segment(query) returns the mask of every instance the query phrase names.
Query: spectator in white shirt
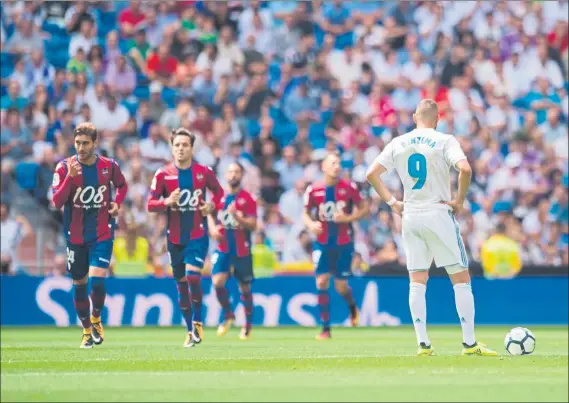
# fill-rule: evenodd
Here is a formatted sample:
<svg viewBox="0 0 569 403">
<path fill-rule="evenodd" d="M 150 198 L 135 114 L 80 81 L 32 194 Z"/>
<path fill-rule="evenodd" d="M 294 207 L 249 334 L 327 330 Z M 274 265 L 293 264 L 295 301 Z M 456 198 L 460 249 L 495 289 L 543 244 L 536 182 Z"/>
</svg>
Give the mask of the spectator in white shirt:
<svg viewBox="0 0 569 403">
<path fill-rule="evenodd" d="M 494 18 L 493 11 L 487 11 L 484 18 L 477 21 L 475 25 L 474 33 L 476 38 L 480 41 L 490 41 L 499 42 L 502 36 L 501 28 L 499 22 Z"/>
<path fill-rule="evenodd" d="M 249 1 L 249 7 L 244 10 L 239 16 L 238 25 L 239 31 L 242 32 L 249 30 L 253 25 L 253 19 L 255 14 L 258 14 L 262 21 L 264 27 L 270 28 L 274 26 L 272 14 L 270 10 L 266 8 L 261 9 L 257 0 Z"/>
<path fill-rule="evenodd" d="M 532 63 L 525 67 L 525 75 L 532 81 L 541 76 L 547 77 L 551 85 L 555 88 L 559 88 L 563 87 L 564 81 L 561 69 L 556 62 L 549 58 L 548 53 L 548 48 L 546 43 L 540 43 L 537 48 L 537 58 L 534 58 Z"/>
<path fill-rule="evenodd" d="M 547 120 L 542 124 L 539 127 L 544 136 L 544 140 L 547 145 L 552 145 L 560 138 L 567 135 L 568 132 L 566 124 L 562 123 L 560 120 L 560 112 L 558 108 L 550 108 L 547 112 Z"/>
<path fill-rule="evenodd" d="M 282 151 L 283 158 L 275 163 L 274 168 L 280 175 L 282 187 L 287 190 L 292 188 L 298 180 L 302 178 L 304 173 L 304 170 L 301 165 L 296 162 L 297 154 L 295 148 L 291 146 L 287 146 Z"/>
<path fill-rule="evenodd" d="M 127 123 L 129 119 L 129 113 L 125 106 L 118 103 L 116 98 L 112 95 L 108 95 L 105 103 L 99 108 L 92 110 L 93 118 L 93 122 L 100 130 L 109 130 L 115 132 L 123 128 Z"/>
<path fill-rule="evenodd" d="M 53 80 L 55 76 L 55 68 L 45 59 L 43 49 L 36 49 L 32 51 L 29 63 L 27 65 L 27 71 L 31 78 L 31 85 L 35 88 L 36 85 L 42 85 L 49 86 Z"/>
<path fill-rule="evenodd" d="M 418 87 L 422 87 L 427 81 L 431 79 L 432 75 L 432 70 L 430 66 L 424 62 L 421 53 L 416 49 L 411 52 L 411 61 L 405 64 L 403 68 L 403 75 L 407 78 L 412 82 L 414 86 Z"/>
<path fill-rule="evenodd" d="M 301 222 L 302 218 L 304 193 L 307 184 L 305 180 L 301 178 L 296 181 L 294 188 L 287 190 L 289 191 L 284 192 L 279 201 L 279 211 L 283 217 L 284 221 L 289 225 L 293 225 Z"/>
<path fill-rule="evenodd" d="M 494 88 L 494 103 L 486 112 L 486 125 L 496 133 L 501 134 L 512 133 L 520 128 L 519 117 L 518 113 L 512 106 L 511 102 L 506 93 L 505 88 L 498 86 Z"/>
<path fill-rule="evenodd" d="M 249 37 L 254 36 L 254 43 L 253 48 L 262 54 L 271 57 L 275 53 L 272 30 L 270 28 L 263 20 L 260 13 L 254 13 L 252 19 L 252 23 L 241 33 L 240 40 L 241 45 L 243 48 L 247 48 Z"/>
<path fill-rule="evenodd" d="M 244 61 L 244 57 L 243 53 L 241 49 L 235 40 L 233 31 L 231 27 L 227 25 L 222 28 L 220 32 L 219 41 L 217 42 L 218 52 L 218 58 L 227 59 L 232 63 L 242 64 Z"/>
<path fill-rule="evenodd" d="M 330 53 L 327 58 L 327 67 L 331 74 L 338 79 L 342 88 L 347 88 L 353 81 L 357 81 L 361 77 L 363 60 L 361 55 L 355 53 L 351 46 L 347 46 L 342 50 L 335 50 Z"/>
<path fill-rule="evenodd" d="M 522 61 L 522 56 L 525 52 L 522 44 L 516 44 L 513 49 L 513 52 L 510 58 L 504 62 L 503 67 L 504 75 L 512 85 L 513 89 L 510 95 L 513 99 L 523 96 L 528 93 L 531 87 L 531 81 L 527 74 L 527 66 Z"/>
<path fill-rule="evenodd" d="M 79 48 L 83 48 L 83 49 L 87 55 L 92 47 L 98 43 L 97 39 L 94 33 L 93 25 L 92 20 L 86 19 L 81 22 L 80 31 L 72 36 L 71 40 L 69 44 L 69 56 L 73 58 L 76 54 Z"/>
<path fill-rule="evenodd" d="M 160 127 L 153 123 L 149 129 L 149 136 L 140 142 L 140 152 L 146 168 L 150 171 L 154 171 L 158 169 L 169 161 L 171 157 L 170 147 L 162 137 Z"/>
</svg>

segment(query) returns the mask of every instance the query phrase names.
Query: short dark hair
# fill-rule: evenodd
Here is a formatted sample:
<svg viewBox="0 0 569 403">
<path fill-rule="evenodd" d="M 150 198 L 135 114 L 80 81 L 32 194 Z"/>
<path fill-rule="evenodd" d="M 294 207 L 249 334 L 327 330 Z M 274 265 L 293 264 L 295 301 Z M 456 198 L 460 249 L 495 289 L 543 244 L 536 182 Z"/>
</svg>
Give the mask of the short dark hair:
<svg viewBox="0 0 569 403">
<path fill-rule="evenodd" d="M 94 143 L 97 139 L 98 133 L 96 128 L 95 125 L 89 122 L 85 122 L 80 124 L 74 129 L 74 138 L 78 136 L 85 135 L 89 136 Z"/>
<path fill-rule="evenodd" d="M 236 165 L 240 170 L 243 175 L 245 173 L 245 169 L 243 165 L 238 161 L 234 161 L 229 165 Z"/>
<path fill-rule="evenodd" d="M 173 130 L 171 134 L 171 139 L 170 137 L 171 144 L 173 144 L 175 137 L 180 136 L 178 135 L 186 136 L 190 139 L 190 143 L 193 148 L 195 141 L 196 137 L 194 133 L 193 133 L 187 129 L 180 127 L 180 128 Z"/>
</svg>

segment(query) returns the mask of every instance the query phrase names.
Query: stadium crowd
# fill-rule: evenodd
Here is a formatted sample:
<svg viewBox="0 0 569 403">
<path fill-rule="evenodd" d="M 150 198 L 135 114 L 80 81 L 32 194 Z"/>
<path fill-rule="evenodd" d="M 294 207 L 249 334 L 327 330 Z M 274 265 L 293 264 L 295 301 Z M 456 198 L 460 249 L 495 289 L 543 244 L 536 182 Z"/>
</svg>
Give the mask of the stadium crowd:
<svg viewBox="0 0 569 403">
<path fill-rule="evenodd" d="M 73 153 L 73 126 L 90 120 L 100 129 L 100 152 L 118 160 L 130 184 L 127 202 L 120 211 L 120 235 L 115 244 L 115 260 L 149 262 L 152 271 L 165 271 L 169 261 L 165 252 L 165 217 L 146 213 L 145 202 L 153 172 L 170 159 L 169 132 L 182 125 L 198 134 L 196 160 L 213 167 L 221 180 L 228 164 L 238 159 L 246 168 L 245 188 L 258 196 L 260 227 L 254 236 L 256 267 L 311 261 L 311 239 L 301 223 L 304 189 L 321 175 L 319 163 L 329 150 L 340 150 L 345 173 L 372 202 L 372 213 L 356 225 L 357 266 L 406 262 L 401 245 L 400 221 L 370 188 L 365 179 L 366 168 L 389 140 L 413 128 L 412 112 L 421 98 L 434 98 L 441 108 L 438 130 L 456 135 L 472 163 L 474 174 L 467 208 L 459 218 L 469 257 L 478 261 L 482 243 L 492 235 L 498 223 L 505 223 L 507 235 L 520 244 L 526 264 L 568 265 L 568 153 L 568 1 L 467 1 L 351 2 L 239 1 L 217 2 L 187 1 L 71 1 L 3 1 L 1 5 L 2 96 L 1 100 L 2 210 L 2 261 L 12 260 L 20 229 L 31 230 L 20 216 L 17 221 L 6 212 L 14 196 L 5 184 L 10 177 L 27 190 L 48 210 L 51 180 L 56 161 Z M 395 172 L 388 177 L 392 189 L 401 188 Z M 59 254 L 54 261 L 64 270 L 65 259 Z M 5 230 L 14 235 L 4 242 Z"/>
</svg>

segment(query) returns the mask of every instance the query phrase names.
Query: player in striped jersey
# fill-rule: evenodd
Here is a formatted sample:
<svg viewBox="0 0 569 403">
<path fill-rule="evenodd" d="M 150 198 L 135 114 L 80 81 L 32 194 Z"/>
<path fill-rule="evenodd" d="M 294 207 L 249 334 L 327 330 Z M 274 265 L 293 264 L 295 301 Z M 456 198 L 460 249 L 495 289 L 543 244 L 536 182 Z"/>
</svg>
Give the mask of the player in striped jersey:
<svg viewBox="0 0 569 403">
<path fill-rule="evenodd" d="M 115 161 L 96 154 L 97 130 L 92 123 L 81 123 L 74 131 L 74 138 L 77 154 L 60 162 L 56 167 L 52 185 L 53 193 L 53 202 L 56 208 L 64 208 L 64 232 L 67 242 L 68 271 L 73 279 L 74 289 L 74 304 L 84 330 L 80 348 L 91 348 L 94 344 L 101 344 L 105 336 L 101 320 L 101 315 L 106 295 L 104 280 L 110 263 L 114 238 L 115 218 L 118 214 L 120 206 L 125 199 L 128 187 L 120 168 Z M 91 278 L 91 298 L 94 308 L 89 318 L 90 304 L 88 293 L 88 282 Z M 111 190 L 113 185 L 116 189 L 114 201 Z"/>
<path fill-rule="evenodd" d="M 184 128 L 179 128 L 172 133 L 171 140 L 174 162 L 158 170 L 153 179 L 147 204 L 148 211 L 153 212 L 166 211 L 168 216 L 168 249 L 174 276 L 176 280 L 179 294 L 179 302 L 187 327 L 188 332 L 183 347 L 192 347 L 203 340 L 203 329 L 201 315 L 202 301 L 201 274 L 208 251 L 209 243 L 207 224 L 207 215 L 213 213 L 221 202 L 224 192 L 211 168 L 193 162 L 195 135 Z M 212 202 L 206 202 L 206 193 L 209 189 L 213 194 Z"/>
<path fill-rule="evenodd" d="M 318 291 L 318 301 L 323 328 L 317 339 L 327 339 L 331 337 L 330 328 L 330 302 L 328 289 L 331 275 L 333 275 L 335 287 L 338 292 L 345 300 L 348 306 L 352 326 L 357 326 L 359 318 L 358 310 L 350 287 L 347 280 L 352 275 L 351 268 L 354 251 L 354 243 L 352 223 L 358 220 L 368 213 L 368 208 L 355 183 L 344 180 L 340 176 L 341 172 L 340 157 L 335 153 L 331 153 L 322 161 L 322 169 L 324 173 L 324 179 L 308 187 L 305 193 L 303 220 L 306 226 L 316 237 L 313 254 L 313 262 L 315 267 L 316 283 Z"/>
</svg>

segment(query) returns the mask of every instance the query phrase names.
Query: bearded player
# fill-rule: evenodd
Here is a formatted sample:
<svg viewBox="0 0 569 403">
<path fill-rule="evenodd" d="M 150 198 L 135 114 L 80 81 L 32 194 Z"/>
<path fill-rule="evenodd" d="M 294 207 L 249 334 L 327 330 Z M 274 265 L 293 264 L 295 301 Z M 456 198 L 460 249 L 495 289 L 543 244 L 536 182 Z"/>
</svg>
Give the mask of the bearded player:
<svg viewBox="0 0 569 403">
<path fill-rule="evenodd" d="M 207 226 L 207 216 L 213 212 L 223 196 L 224 192 L 211 168 L 195 163 L 193 159 L 195 135 L 182 127 L 172 132 L 171 141 L 174 162 L 158 170 L 153 179 L 147 204 L 148 212 L 168 212 L 168 248 L 173 272 L 177 285 L 179 296 L 179 305 L 187 325 L 187 333 L 183 347 L 193 347 L 203 340 L 201 272 L 208 252 L 209 242 Z M 208 188 L 213 194 L 212 202 L 206 202 L 206 192 Z"/>
<path fill-rule="evenodd" d="M 453 285 L 457 312 L 461 323 L 463 335 L 463 355 L 494 356 L 498 354 L 476 341 L 474 329 L 474 302 L 466 252 L 455 215 L 462 210 L 471 180 L 472 170 L 462 149 L 455 137 L 435 131 L 439 115 L 438 104 L 429 98 L 420 102 L 413 117 L 416 124 L 416 129 L 394 139 L 388 144 L 369 168 L 367 178 L 380 197 L 390 206 L 395 213 L 402 216 L 402 233 L 410 279 L 409 304 L 419 346 L 417 355 L 428 356 L 435 354 L 426 330 L 426 288 L 432 261 L 439 267 L 445 267 Z M 405 201 L 397 201 L 380 178 L 383 172 L 396 170 L 403 184 Z M 450 171 L 454 167 L 458 172 L 458 187 L 455 198 L 451 199 L 451 180 Z"/>
<path fill-rule="evenodd" d="M 254 278 L 251 251 L 251 233 L 257 227 L 257 204 L 253 196 L 241 187 L 244 170 L 243 166 L 237 162 L 229 165 L 226 174 L 226 178 L 229 188 L 221 203 L 217 216 L 219 225 L 210 215 L 210 233 L 213 239 L 219 241 L 219 245 L 212 257 L 212 279 L 216 292 L 218 300 L 223 309 L 224 315 L 224 321 L 218 326 L 217 335 L 222 336 L 227 333 L 236 318 L 232 310 L 226 283 L 231 273 L 237 279 L 246 317 L 246 322 L 239 336 L 241 340 L 248 340 L 251 335 L 253 311 L 253 300 L 251 288 L 251 284 Z"/>
<path fill-rule="evenodd" d="M 354 241 L 352 223 L 366 215 L 368 211 L 367 205 L 355 184 L 340 178 L 341 170 L 339 154 L 331 153 L 322 161 L 323 180 L 318 182 L 307 188 L 304 198 L 303 222 L 306 226 L 316 237 L 313 254 L 313 262 L 315 267 L 316 285 L 318 292 L 318 302 L 323 329 L 316 339 L 327 339 L 331 338 L 330 325 L 330 304 L 329 293 L 330 277 L 334 275 L 334 284 L 337 291 L 345 300 L 348 306 L 352 326 L 358 326 L 359 314 L 348 279 L 351 275 L 351 268 L 354 251 Z"/>
<path fill-rule="evenodd" d="M 101 344 L 104 339 L 104 331 L 101 321 L 101 313 L 106 298 L 105 282 L 113 248 L 115 220 L 128 189 L 125 179 L 116 161 L 95 154 L 97 142 L 97 130 L 92 123 L 81 123 L 74 131 L 74 143 L 77 154 L 58 163 L 53 179 L 53 202 L 57 209 L 64 208 L 64 234 L 67 240 L 67 269 L 73 280 L 75 308 L 83 328 L 83 333 L 80 348 L 92 348 L 94 344 Z M 92 312 L 88 293 L 88 283 L 91 279 L 91 288 Z M 111 190 L 112 185 L 116 188 L 114 202 Z"/>
</svg>

